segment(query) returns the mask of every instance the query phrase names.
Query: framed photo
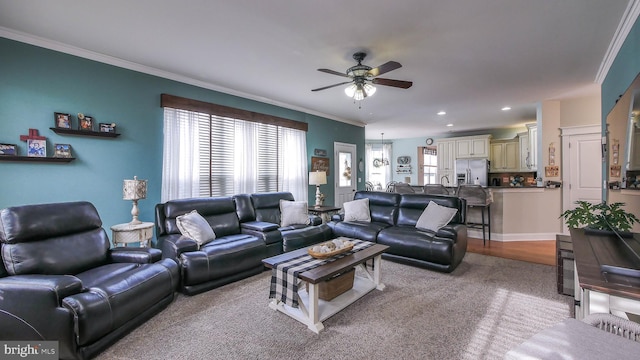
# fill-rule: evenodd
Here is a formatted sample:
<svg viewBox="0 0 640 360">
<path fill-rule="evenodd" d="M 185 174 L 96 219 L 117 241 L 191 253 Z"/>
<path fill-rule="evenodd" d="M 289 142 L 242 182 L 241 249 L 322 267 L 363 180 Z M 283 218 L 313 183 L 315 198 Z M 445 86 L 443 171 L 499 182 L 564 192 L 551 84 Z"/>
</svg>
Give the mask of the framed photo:
<svg viewBox="0 0 640 360">
<path fill-rule="evenodd" d="M 13 156 L 17 155 L 17 148 L 15 144 L 0 144 L 0 155 L 13 155 Z"/>
<path fill-rule="evenodd" d="M 55 144 L 54 147 L 54 157 L 59 158 L 70 158 L 72 157 L 71 152 L 71 146 L 68 144 Z"/>
<path fill-rule="evenodd" d="M 53 115 L 55 115 L 55 127 L 58 128 L 71 129 L 71 119 L 70 114 L 60 113 L 57 112 Z"/>
<path fill-rule="evenodd" d="M 116 124 L 114 123 L 100 123 L 99 126 L 99 131 L 102 132 L 111 133 L 115 133 L 116 131 Z"/>
<path fill-rule="evenodd" d="M 27 139 L 28 150 L 27 151 L 27 156 L 32 157 L 46 157 L 46 140 Z"/>
<path fill-rule="evenodd" d="M 327 176 L 329 176 L 330 172 L 329 165 L 329 158 L 321 157 L 311 157 L 311 171 L 325 171 Z"/>
<path fill-rule="evenodd" d="M 79 130 L 88 131 L 93 131 L 93 118 L 90 116 L 82 116 L 82 118 L 81 119 L 79 115 L 79 125 L 78 123 Z"/>
</svg>

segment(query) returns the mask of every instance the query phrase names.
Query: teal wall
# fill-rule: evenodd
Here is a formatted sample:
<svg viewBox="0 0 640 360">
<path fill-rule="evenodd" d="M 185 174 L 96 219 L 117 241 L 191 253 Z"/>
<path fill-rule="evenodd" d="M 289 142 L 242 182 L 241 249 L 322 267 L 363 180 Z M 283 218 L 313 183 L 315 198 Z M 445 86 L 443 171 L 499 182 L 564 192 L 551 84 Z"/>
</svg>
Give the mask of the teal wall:
<svg viewBox="0 0 640 360">
<path fill-rule="evenodd" d="M 309 164 L 315 148 L 326 149 L 333 165 L 333 141 L 357 144 L 358 157 L 364 156 L 364 128 L 276 106 L 218 92 L 18 42 L 0 37 L 0 143 L 18 144 L 20 155 L 26 155 L 25 143 L 19 140 L 20 135 L 27 134 L 29 128 L 37 129 L 48 141 L 48 155 L 52 155 L 54 143 L 71 144 L 75 161 L 67 164 L 12 162 L 0 162 L 0 170 L 5 184 L 0 190 L 0 208 L 17 205 L 84 200 L 92 202 L 99 211 L 106 229 L 115 224 L 130 221 L 131 201 L 122 200 L 122 180 L 137 176 L 148 181 L 148 197 L 139 202 L 141 221 L 154 221 L 153 208 L 160 200 L 162 168 L 163 112 L 160 106 L 160 94 L 165 93 L 273 115 L 308 123 L 307 143 Z M 74 129 L 77 125 L 75 115 L 80 112 L 93 116 L 96 122 L 116 123 L 118 132 L 123 134 L 116 139 L 57 135 L 48 128 L 54 126 L 54 111 L 74 114 Z M 333 186 L 326 185 L 321 188 L 329 199 L 333 199 Z M 314 189 L 310 188 L 308 201 L 314 202 Z M 333 184 L 333 175 L 327 180 Z"/>
</svg>

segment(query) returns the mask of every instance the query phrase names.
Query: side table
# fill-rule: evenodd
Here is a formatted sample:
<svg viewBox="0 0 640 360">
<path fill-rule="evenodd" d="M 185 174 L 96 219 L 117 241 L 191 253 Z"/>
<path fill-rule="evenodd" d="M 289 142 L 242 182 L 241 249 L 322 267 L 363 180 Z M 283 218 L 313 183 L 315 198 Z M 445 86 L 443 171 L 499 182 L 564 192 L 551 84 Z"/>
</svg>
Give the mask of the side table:
<svg viewBox="0 0 640 360">
<path fill-rule="evenodd" d="M 150 247 L 150 241 L 153 236 L 153 232 L 154 222 L 142 222 L 142 223 L 133 225 L 128 223 L 114 225 L 111 227 L 112 233 L 112 239 L 115 247 L 117 247 L 119 243 L 126 247 L 128 243 L 140 242 L 140 247 Z"/>
<path fill-rule="evenodd" d="M 308 208 L 308 212 L 314 215 L 320 216 L 324 224 L 330 221 L 330 217 L 341 209 L 340 207 L 328 206 L 318 206 L 320 207 L 313 206 L 309 206 Z"/>
</svg>

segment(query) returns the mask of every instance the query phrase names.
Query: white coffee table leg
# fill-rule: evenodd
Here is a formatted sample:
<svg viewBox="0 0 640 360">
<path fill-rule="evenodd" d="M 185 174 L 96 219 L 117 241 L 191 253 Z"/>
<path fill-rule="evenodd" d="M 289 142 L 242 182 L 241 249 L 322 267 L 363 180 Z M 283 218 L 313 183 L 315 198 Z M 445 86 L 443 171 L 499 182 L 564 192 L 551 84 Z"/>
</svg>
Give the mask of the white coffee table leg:
<svg viewBox="0 0 640 360">
<path fill-rule="evenodd" d="M 379 255 L 374 258 L 374 282 L 376 286 L 376 289 L 380 290 L 384 290 L 385 286 L 381 281 L 381 255 Z"/>
<path fill-rule="evenodd" d="M 317 333 L 324 329 L 324 325 L 318 320 L 319 318 L 318 300 L 319 284 L 309 284 L 309 307 L 308 311 L 309 319 L 308 328 L 314 332 Z"/>
</svg>

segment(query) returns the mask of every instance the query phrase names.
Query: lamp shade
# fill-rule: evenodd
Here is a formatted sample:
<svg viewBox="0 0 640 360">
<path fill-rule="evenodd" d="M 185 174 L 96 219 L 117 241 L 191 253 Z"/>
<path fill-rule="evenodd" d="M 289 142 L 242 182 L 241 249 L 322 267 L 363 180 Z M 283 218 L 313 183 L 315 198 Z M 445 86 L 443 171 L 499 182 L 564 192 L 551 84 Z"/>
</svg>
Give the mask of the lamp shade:
<svg viewBox="0 0 640 360">
<path fill-rule="evenodd" d="M 310 172 L 309 175 L 309 185 L 322 185 L 327 184 L 327 180 L 326 173 L 325 171 L 316 171 L 314 172 Z"/>
<path fill-rule="evenodd" d="M 133 180 L 129 180 L 125 179 L 123 183 L 123 200 L 137 200 L 146 198 L 147 190 L 147 180 L 138 180 L 136 175 Z"/>
</svg>

